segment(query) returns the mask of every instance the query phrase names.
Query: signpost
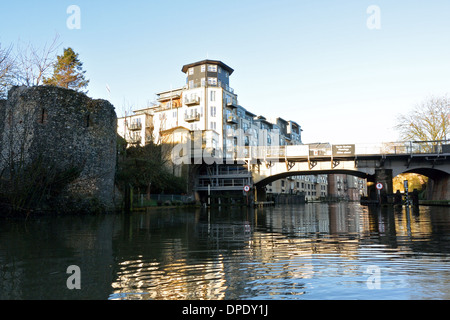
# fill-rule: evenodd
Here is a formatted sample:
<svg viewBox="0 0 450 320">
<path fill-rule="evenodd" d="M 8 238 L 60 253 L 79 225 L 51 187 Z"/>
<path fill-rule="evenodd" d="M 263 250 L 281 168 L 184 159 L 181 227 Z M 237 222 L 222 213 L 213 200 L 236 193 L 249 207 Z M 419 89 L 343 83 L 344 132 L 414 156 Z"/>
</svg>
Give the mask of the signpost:
<svg viewBox="0 0 450 320">
<path fill-rule="evenodd" d="M 383 188 L 383 184 L 379 182 L 376 184 L 376 188 L 378 192 L 378 200 L 381 205 L 381 197 L 380 192 Z"/>
<path fill-rule="evenodd" d="M 246 191 L 246 195 L 247 207 L 248 205 L 248 192 L 250 191 L 250 187 L 249 185 L 245 185 L 244 188 L 245 193 Z"/>
<path fill-rule="evenodd" d="M 405 202 L 406 206 L 409 206 L 409 196 L 408 191 L 409 193 L 408 186 L 408 180 L 404 180 L 404 186 L 405 198 Z"/>
</svg>

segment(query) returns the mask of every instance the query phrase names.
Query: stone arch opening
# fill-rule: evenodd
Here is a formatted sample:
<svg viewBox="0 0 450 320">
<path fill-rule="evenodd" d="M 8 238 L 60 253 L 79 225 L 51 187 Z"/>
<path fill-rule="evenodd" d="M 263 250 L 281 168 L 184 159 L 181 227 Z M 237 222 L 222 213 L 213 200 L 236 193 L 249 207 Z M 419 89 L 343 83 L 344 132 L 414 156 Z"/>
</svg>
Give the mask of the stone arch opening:
<svg viewBox="0 0 450 320">
<path fill-rule="evenodd" d="M 450 176 L 448 173 L 439 169 L 433 168 L 413 168 L 415 169 L 406 170 L 398 173 L 398 174 L 413 173 L 425 176 L 434 180 Z"/>
<path fill-rule="evenodd" d="M 261 188 L 266 186 L 266 185 L 279 179 L 296 176 L 317 175 L 340 174 L 345 174 L 355 176 L 361 178 L 368 179 L 368 181 L 374 181 L 373 176 L 363 172 L 352 170 L 316 170 L 314 171 L 291 171 L 285 172 L 271 176 L 261 180 L 255 184 L 256 187 Z"/>
<path fill-rule="evenodd" d="M 369 174 L 359 171 L 343 169 L 339 170 L 335 170 L 294 171 L 289 171 L 267 177 L 255 183 L 256 199 L 262 202 L 272 191 L 268 185 L 280 179 L 298 176 L 313 176 L 326 175 L 326 181 L 323 183 L 321 177 L 314 181 L 300 179 L 299 181 L 294 180 L 289 182 L 286 190 L 281 194 L 285 194 L 299 195 L 303 194 L 306 199 L 311 200 L 323 199 L 334 200 L 343 200 L 358 201 L 363 197 L 367 197 L 368 193 L 367 185 L 367 181 L 374 180 Z M 366 180 L 353 179 L 350 177 L 357 177 Z M 295 187 L 292 189 L 292 184 Z"/>
<path fill-rule="evenodd" d="M 415 188 L 419 193 L 419 200 L 446 200 L 450 199 L 450 174 L 441 170 L 433 168 L 415 168 L 398 173 L 393 179 L 394 191 L 399 190 L 402 194 L 404 191 L 404 186 L 402 185 L 404 180 L 408 180 L 408 189 L 411 193 Z M 423 181 L 422 185 L 419 184 Z M 424 179 L 420 177 L 426 177 Z"/>
</svg>

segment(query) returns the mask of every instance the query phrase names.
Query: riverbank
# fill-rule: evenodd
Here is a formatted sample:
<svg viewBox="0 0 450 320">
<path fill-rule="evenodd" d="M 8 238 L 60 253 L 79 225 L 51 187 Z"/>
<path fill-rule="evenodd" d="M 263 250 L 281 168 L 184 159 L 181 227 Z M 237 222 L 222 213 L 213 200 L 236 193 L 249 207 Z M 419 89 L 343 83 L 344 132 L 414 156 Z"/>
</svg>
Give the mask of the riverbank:
<svg viewBox="0 0 450 320">
<path fill-rule="evenodd" d="M 450 200 L 419 200 L 419 205 L 434 206 L 450 206 Z"/>
</svg>

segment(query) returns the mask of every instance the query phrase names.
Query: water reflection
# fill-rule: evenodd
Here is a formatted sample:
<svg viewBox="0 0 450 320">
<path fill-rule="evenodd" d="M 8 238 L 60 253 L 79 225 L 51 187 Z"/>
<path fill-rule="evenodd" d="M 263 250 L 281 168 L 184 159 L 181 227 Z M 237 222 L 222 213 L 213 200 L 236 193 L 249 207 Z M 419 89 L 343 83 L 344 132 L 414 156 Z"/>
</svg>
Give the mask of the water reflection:
<svg viewBox="0 0 450 320">
<path fill-rule="evenodd" d="M 152 241 L 159 251 L 153 255 L 154 262 L 140 260 L 138 267 L 126 264 L 117 271 L 117 279 L 113 284 L 114 292 L 110 298 L 124 298 L 120 294 L 142 290 L 146 291 L 138 298 L 147 299 L 251 299 L 310 297 L 315 299 L 350 298 L 374 298 L 374 294 L 368 291 L 366 283 L 368 276 L 365 272 L 368 265 L 377 264 L 384 270 L 386 290 L 378 297 L 407 298 L 416 294 L 413 290 L 404 292 L 406 278 L 425 274 L 428 278 L 427 268 L 438 266 L 446 271 L 445 283 L 450 279 L 447 267 L 441 265 L 448 261 L 448 231 L 449 219 L 443 210 L 425 208 L 417 209 L 369 208 L 344 204 L 311 204 L 303 206 L 288 206 L 255 210 L 207 211 L 198 210 L 190 213 L 151 213 L 139 216 L 140 231 L 151 235 L 145 245 L 153 248 Z M 444 232 L 433 233 L 433 224 L 438 225 Z M 132 242 L 138 256 L 143 248 L 135 247 L 135 238 Z M 413 265 L 408 274 L 403 270 L 407 264 Z M 410 260 L 420 257 L 420 263 Z M 444 286 L 442 294 L 448 294 Z M 162 222 L 169 223 L 170 229 Z M 441 245 L 436 249 L 435 242 Z M 130 248 L 121 250 L 131 252 Z M 429 254 L 438 253 L 437 257 Z M 418 282 L 423 283 L 420 276 Z M 130 228 L 136 232 L 137 228 Z"/>
<path fill-rule="evenodd" d="M 269 207 L 254 210 L 235 208 L 225 210 L 185 209 L 161 209 L 131 214 L 76 217 L 51 217 L 21 221 L 3 221 L 0 225 L 0 299 L 379 299 L 448 299 L 450 276 L 450 209 L 443 207 L 397 208 L 369 208 L 350 203 L 315 204 Z M 81 290 L 70 290 L 66 288 L 67 268 L 71 264 L 79 265 L 82 273 Z M 381 271 L 380 290 L 368 289 L 369 268 L 374 266 Z"/>
<path fill-rule="evenodd" d="M 110 290 L 110 283 L 114 280 L 111 271 L 114 262 L 111 238 L 119 231 L 115 228 L 116 216 L 70 216 L 68 217 L 50 217 L 24 220 L 0 220 L 0 299 L 106 299 Z M 69 265 L 78 265 L 82 271 L 82 290 L 67 290 L 66 281 L 68 276 L 66 272 Z"/>
</svg>

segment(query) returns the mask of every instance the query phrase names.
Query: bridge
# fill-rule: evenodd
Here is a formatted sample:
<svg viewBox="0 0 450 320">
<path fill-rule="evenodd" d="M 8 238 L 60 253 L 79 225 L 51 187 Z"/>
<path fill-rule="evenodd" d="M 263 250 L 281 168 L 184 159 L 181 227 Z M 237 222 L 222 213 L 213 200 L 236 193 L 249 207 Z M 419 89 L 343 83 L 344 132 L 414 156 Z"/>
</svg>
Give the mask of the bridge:
<svg viewBox="0 0 450 320">
<path fill-rule="evenodd" d="M 244 147 L 233 160 L 237 163 L 242 163 L 247 168 L 248 178 L 244 177 L 245 172 L 235 172 L 229 177 L 243 178 L 241 182 L 228 187 L 228 190 L 242 190 L 243 185 L 249 185 L 253 188 L 255 200 L 264 201 L 265 197 L 265 185 L 279 179 L 292 176 L 314 174 L 335 174 L 344 173 L 367 179 L 368 183 L 368 192 L 373 194 L 375 189 L 375 183 L 381 183 L 383 187 L 380 194 L 393 194 L 392 178 L 402 173 L 417 173 L 429 177 L 433 182 L 433 200 L 450 200 L 450 145 L 445 141 L 412 141 L 410 142 L 397 142 L 373 144 L 341 144 L 335 145 L 324 143 L 282 146 Z M 206 190 L 215 184 L 201 185 L 197 184 L 197 190 Z M 212 176 L 212 172 L 204 171 L 199 177 Z M 217 171 L 213 176 L 219 179 L 220 175 Z"/>
</svg>

